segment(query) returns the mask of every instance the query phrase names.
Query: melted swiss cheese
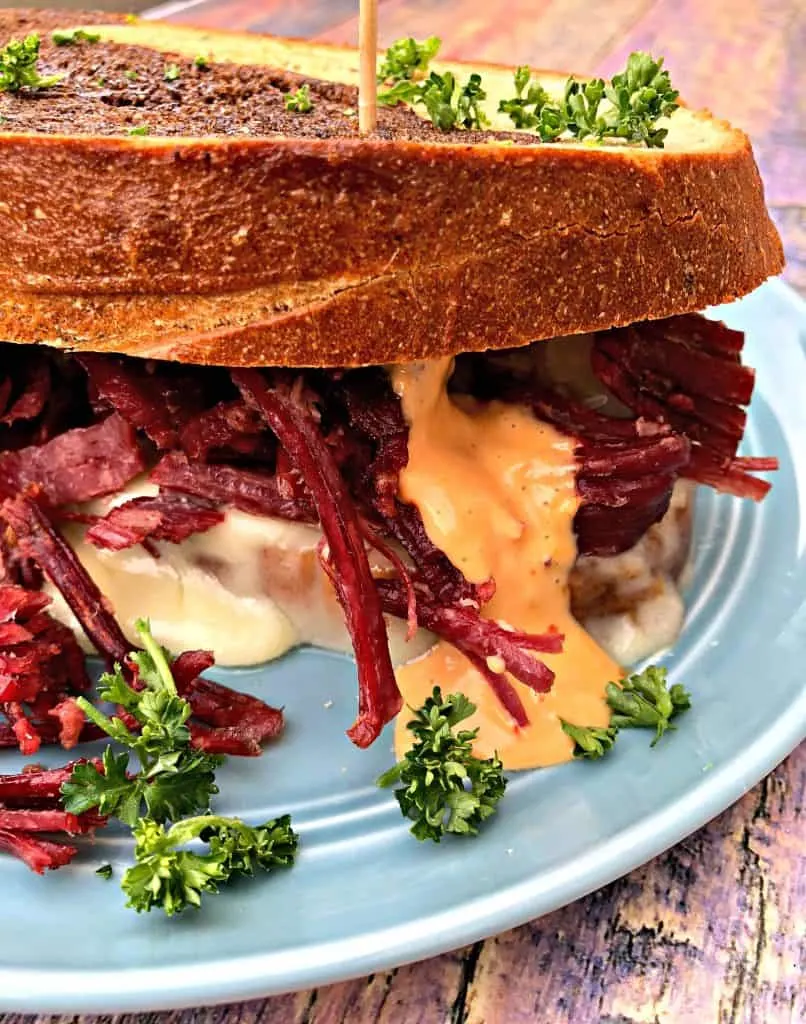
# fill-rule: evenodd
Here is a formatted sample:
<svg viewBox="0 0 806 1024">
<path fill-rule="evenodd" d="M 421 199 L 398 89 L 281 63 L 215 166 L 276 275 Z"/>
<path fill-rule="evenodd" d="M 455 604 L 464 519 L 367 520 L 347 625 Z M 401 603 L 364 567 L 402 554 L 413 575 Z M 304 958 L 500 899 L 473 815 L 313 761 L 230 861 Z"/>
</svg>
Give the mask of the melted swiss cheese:
<svg viewBox="0 0 806 1024">
<path fill-rule="evenodd" d="M 397 670 L 397 679 L 406 705 L 418 708 L 438 684 L 444 694 L 461 691 L 479 708 L 467 727 L 481 726 L 475 752 L 485 757 L 497 752 L 506 767 L 515 769 L 549 765 L 569 759 L 574 745 L 561 729 L 560 718 L 585 726 L 605 726 L 610 718 L 603 696 L 606 683 L 621 678 L 621 669 L 595 642 L 570 614 L 568 576 L 577 556 L 573 520 L 579 504 L 575 483 L 574 442 L 521 408 L 496 402 L 477 407 L 467 399 L 452 400 L 446 389 L 452 361 L 448 359 L 395 368 L 391 376 L 409 426 L 409 461 L 400 478 L 401 497 L 419 507 L 428 536 L 473 583 L 495 578 L 496 592 L 483 614 L 524 631 L 542 633 L 553 625 L 566 637 L 562 655 L 540 655 L 557 675 L 551 693 L 541 696 L 512 678 L 531 721 L 521 730 L 513 724 L 484 679 L 456 649 L 441 640 L 427 654 Z M 399 754 L 408 746 L 407 714 L 398 717 L 396 741 Z"/>
<path fill-rule="evenodd" d="M 211 649 L 219 666 L 253 666 L 273 659 L 304 643 L 347 653 L 353 650 L 334 591 L 318 562 L 317 545 L 322 537 L 319 528 L 272 517 L 258 517 L 229 508 L 222 523 L 179 544 L 157 543 L 158 559 L 139 546 L 121 551 L 99 550 L 85 540 L 85 527 L 72 523 L 64 529 L 65 537 L 111 606 L 129 642 L 138 643 L 135 620 L 147 617 L 157 640 L 172 651 Z M 420 655 L 433 641 L 432 635 L 423 630 L 409 643 L 405 642 L 406 624 L 387 617 L 387 626 L 393 663 Z M 138 496 L 156 493 L 156 486 L 140 480 L 113 497 L 89 503 L 86 511 L 103 515 L 109 508 Z M 77 621 L 58 591 L 48 584 L 52 613 L 72 628 L 87 651 L 93 651 Z M 374 552 L 369 556 L 376 572 L 383 568 Z"/>
</svg>

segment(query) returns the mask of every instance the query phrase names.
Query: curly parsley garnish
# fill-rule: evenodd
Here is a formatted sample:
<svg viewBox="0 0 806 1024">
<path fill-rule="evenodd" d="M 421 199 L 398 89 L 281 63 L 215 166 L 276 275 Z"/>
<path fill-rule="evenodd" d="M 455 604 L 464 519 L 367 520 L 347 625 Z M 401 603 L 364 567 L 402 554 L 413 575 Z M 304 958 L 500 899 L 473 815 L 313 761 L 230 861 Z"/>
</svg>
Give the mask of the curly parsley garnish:
<svg viewBox="0 0 806 1024">
<path fill-rule="evenodd" d="M 573 757 L 577 758 L 600 759 L 612 749 L 619 731 L 625 728 L 648 728 L 656 730 L 650 746 L 654 747 L 666 731 L 676 729 L 671 720 L 691 706 L 690 695 L 680 683 L 668 687 L 666 668 L 650 665 L 640 673 L 631 675 L 619 684 L 609 683 L 606 688 L 606 701 L 612 712 L 610 724 L 607 728 L 578 726 L 561 719 L 562 730 L 574 741 Z"/>
<path fill-rule="evenodd" d="M 102 772 L 89 762 L 75 766 L 71 779 L 62 786 L 65 809 L 76 815 L 96 807 L 103 815 L 114 816 L 133 828 L 144 814 L 155 821 L 174 820 L 209 809 L 211 797 L 218 792 L 213 773 L 225 762 L 223 757 L 199 752 L 190 746 L 190 734 L 186 724 L 191 715 L 191 706 L 177 692 L 165 651 L 154 641 L 147 623 L 140 621 L 136 626 L 145 650 L 132 654 L 143 689 L 137 691 L 127 681 L 120 666 L 99 679 L 99 696 L 134 718 L 141 729 L 135 733 L 119 718 L 110 718 L 84 697 L 75 698 L 77 703 L 91 721 L 136 756 L 140 768 L 134 775 L 129 772 L 129 753 L 106 748 L 102 756 Z"/>
<path fill-rule="evenodd" d="M 465 85 L 460 85 L 453 74 L 447 70 L 441 74 L 434 72 L 425 77 L 431 61 L 440 48 L 441 40 L 436 37 L 430 37 L 420 44 L 411 37 L 399 40 L 388 49 L 378 72 L 378 82 L 388 87 L 377 95 L 378 104 L 395 105 L 402 102 L 424 106 L 431 121 L 441 131 L 480 129 L 490 124 L 480 105 L 487 97 L 479 74 L 471 74 Z"/>
<path fill-rule="evenodd" d="M 660 117 L 669 117 L 678 107 L 678 92 L 672 88 L 668 71 L 663 70 L 663 58 L 656 60 L 646 53 L 634 52 L 629 56 L 625 71 L 616 75 L 607 83 L 602 79 L 578 81 L 571 76 L 566 83 L 562 100 L 553 100 L 539 82 L 532 80 L 529 67 L 518 67 L 514 75 L 515 97 L 500 102 L 499 111 L 509 115 L 516 128 L 535 130 L 543 141 L 555 141 L 565 135 L 582 140 L 588 138 L 599 141 L 609 137 L 644 144 L 648 147 L 662 148 L 669 130 L 655 127 Z"/>
<path fill-rule="evenodd" d="M 440 74 L 433 72 L 420 84 L 404 79 L 387 91 L 378 95 L 378 103 L 392 105 L 401 102 L 424 106 L 431 121 L 440 131 L 483 129 L 489 122 L 481 107 L 486 95 L 480 74 L 471 74 L 465 84 L 461 86 L 450 70 Z"/>
<path fill-rule="evenodd" d="M 438 37 L 432 36 L 422 42 L 418 42 L 411 37 L 399 39 L 388 48 L 383 60 L 378 69 L 377 80 L 379 84 L 394 84 L 400 81 L 424 77 L 428 70 L 431 61 L 440 49 L 441 41 Z"/>
<path fill-rule="evenodd" d="M 284 98 L 286 111 L 300 113 L 308 113 L 313 110 L 314 104 L 310 92 L 310 88 L 308 84 L 304 84 L 294 92 L 285 94 Z"/>
<path fill-rule="evenodd" d="M 169 916 L 200 903 L 201 892 L 214 892 L 230 878 L 293 864 L 298 842 L 287 815 L 254 827 L 235 819 L 210 814 L 210 798 L 218 792 L 214 774 L 226 758 L 193 749 L 187 724 L 193 709 L 177 690 L 167 652 L 154 640 L 147 622 L 140 620 L 135 625 L 144 649 L 130 654 L 141 690 L 130 684 L 119 665 L 99 680 L 99 697 L 119 708 L 121 715 L 138 723 L 137 732 L 119 718 L 110 718 L 83 697 L 75 700 L 91 721 L 138 758 L 139 771 L 130 771 L 130 753 L 105 748 L 100 770 L 91 762 L 76 765 L 69 780 L 61 788 L 65 810 L 77 815 L 96 808 L 100 814 L 117 817 L 132 829 L 135 840 L 135 864 L 125 872 L 121 884 L 129 899 L 127 904 L 139 912 L 161 907 Z M 182 848 L 197 838 L 210 847 L 205 855 Z M 98 873 L 109 878 L 106 865 Z"/>
<path fill-rule="evenodd" d="M 411 832 L 419 840 L 430 839 L 438 843 L 445 834 L 476 835 L 483 822 L 494 813 L 506 787 L 502 763 L 498 758 L 480 759 L 473 755 L 472 744 L 479 729 L 454 731 L 456 726 L 475 712 L 476 706 L 460 693 L 443 697 L 439 687 L 435 687 L 432 694 L 407 725 L 415 738 L 414 744 L 401 761 L 378 778 L 377 784 L 382 787 L 400 786 L 394 791 L 403 815 L 414 821 Z"/>
<path fill-rule="evenodd" d="M 40 76 L 37 69 L 40 47 L 40 37 L 36 34 L 31 34 L 21 41 L 12 39 L 0 52 L 0 92 L 17 92 L 24 88 L 34 90 L 50 88 L 62 80 L 63 75 Z"/>
<path fill-rule="evenodd" d="M 90 32 L 84 29 L 77 28 L 70 30 L 57 30 L 52 33 L 51 38 L 52 42 L 57 46 L 75 45 L 80 42 L 85 42 L 91 44 L 99 42 L 101 38 L 100 33 Z"/>
<path fill-rule="evenodd" d="M 125 872 L 120 886 L 128 897 L 127 905 L 140 913 L 160 907 L 169 917 L 189 907 L 199 908 L 203 892 L 217 893 L 223 884 L 238 876 L 253 876 L 258 869 L 266 872 L 293 865 L 299 841 L 287 815 L 258 826 L 250 826 L 236 819 L 203 815 L 178 822 L 169 828 L 148 819 L 141 820 L 134 828 L 135 848 L 135 864 Z M 199 853 L 183 847 L 199 838 L 208 845 L 208 853 Z"/>
<path fill-rule="evenodd" d="M 531 73 L 528 66 L 519 66 L 515 72 L 514 79 L 516 94 L 513 99 L 499 101 L 499 112 L 508 114 L 517 129 L 529 129 L 536 128 L 540 122 L 539 115 L 549 102 L 550 96 L 539 82 L 531 80 Z"/>
</svg>

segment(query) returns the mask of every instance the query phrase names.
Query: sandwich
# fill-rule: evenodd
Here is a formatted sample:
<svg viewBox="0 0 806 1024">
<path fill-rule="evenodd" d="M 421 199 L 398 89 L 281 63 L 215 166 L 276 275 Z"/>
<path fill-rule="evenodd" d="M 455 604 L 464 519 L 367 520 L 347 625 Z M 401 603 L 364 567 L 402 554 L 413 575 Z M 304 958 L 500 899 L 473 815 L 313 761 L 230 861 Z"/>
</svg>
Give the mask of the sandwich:
<svg viewBox="0 0 806 1024">
<path fill-rule="evenodd" d="M 439 62 L 434 41 L 393 47 L 379 71 L 382 104 L 373 134 L 357 130 L 357 52 L 345 48 L 94 15 L 0 11 L 0 327 L 0 466 L 5 583 L 48 596 L 53 619 L 110 662 L 124 658 L 141 616 L 170 650 L 210 649 L 222 666 L 262 664 L 303 643 L 354 652 L 359 710 L 349 738 L 365 748 L 395 719 L 404 745 L 405 706 L 420 707 L 436 685 L 472 700 L 479 757 L 497 752 L 506 768 L 526 768 L 568 760 L 575 745 L 562 723 L 607 727 L 605 688 L 634 663 L 673 643 L 684 621 L 681 579 L 688 559 L 696 488 L 709 487 L 741 499 L 762 500 L 775 459 L 739 455 L 754 374 L 742 361 L 743 337 L 700 311 L 735 300 L 782 270 L 783 259 L 749 141 L 730 125 L 680 104 L 660 63 L 640 54 L 608 85 L 550 72 Z M 31 720 L 31 709 L 5 701 L 8 721 Z"/>
</svg>

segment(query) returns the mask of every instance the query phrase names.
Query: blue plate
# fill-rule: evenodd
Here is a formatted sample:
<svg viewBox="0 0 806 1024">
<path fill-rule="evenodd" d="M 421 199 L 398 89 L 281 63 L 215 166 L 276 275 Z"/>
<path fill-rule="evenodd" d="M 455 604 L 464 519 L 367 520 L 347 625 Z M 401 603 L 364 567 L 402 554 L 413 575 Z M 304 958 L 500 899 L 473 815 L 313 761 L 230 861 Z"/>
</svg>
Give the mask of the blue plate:
<svg viewBox="0 0 806 1024">
<path fill-rule="evenodd" d="M 354 749 L 343 734 L 354 718 L 357 691 L 350 660 L 311 650 L 300 651 L 267 669 L 222 673 L 223 679 L 287 707 L 287 734 L 258 760 L 233 761 L 221 774 L 220 811 L 254 820 L 290 811 L 302 836 L 303 852 L 294 871 L 239 885 L 175 920 L 125 910 L 118 884 L 95 876 L 95 867 L 110 860 L 119 879 L 131 851 L 124 833 L 105 832 L 75 866 L 39 879 L 12 858 L 0 857 L 4 913 L 0 939 L 0 1010 L 29 1012 L 89 1012 L 145 1010 L 238 1000 L 341 980 L 443 952 L 553 910 L 635 868 L 710 820 L 764 776 L 806 736 L 806 692 L 802 667 L 806 629 L 806 306 L 782 284 L 774 281 L 720 315 L 748 333 L 746 360 L 758 368 L 758 386 L 745 445 L 746 454 L 777 454 L 782 461 L 771 496 L 760 506 L 704 492 L 698 497 L 695 568 L 687 627 L 668 662 L 674 679 L 687 683 L 695 702 L 676 732 L 651 751 L 646 733 L 624 734 L 612 756 L 599 764 L 577 763 L 514 777 L 500 813 L 478 839 L 423 845 L 411 838 L 391 796 L 376 789 L 372 780 L 392 761 L 390 732 L 367 753 Z M 17 770 L 20 758 L 4 753 L 0 772 Z M 51 764 L 65 760 L 58 752 L 49 752 Z"/>
</svg>

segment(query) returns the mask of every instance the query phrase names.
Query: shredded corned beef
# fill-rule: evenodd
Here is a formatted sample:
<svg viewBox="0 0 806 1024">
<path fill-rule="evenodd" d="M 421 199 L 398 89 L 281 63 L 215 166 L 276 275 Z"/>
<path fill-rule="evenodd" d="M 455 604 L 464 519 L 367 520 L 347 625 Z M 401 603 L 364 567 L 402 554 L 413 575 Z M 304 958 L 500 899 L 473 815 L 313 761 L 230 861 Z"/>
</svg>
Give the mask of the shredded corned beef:
<svg viewBox="0 0 806 1024">
<path fill-rule="evenodd" d="M 418 508 L 399 500 L 399 475 L 408 462 L 408 431 L 399 400 L 393 391 L 387 374 L 374 368 L 356 371 L 338 382 L 337 398 L 343 405 L 350 427 L 361 434 L 363 441 L 372 443 L 364 465 L 351 467 L 353 474 L 353 490 L 361 494 L 381 520 L 384 531 L 401 545 L 416 566 L 418 575 L 441 603 L 471 602 L 480 606 L 492 598 L 495 589 L 494 580 L 479 585 L 471 583 L 428 538 Z"/>
<path fill-rule="evenodd" d="M 11 376 L 5 378 L 0 393 L 0 406 L 2 413 L 0 424 L 11 426 L 21 420 L 34 420 L 42 414 L 51 391 L 51 373 L 48 359 L 46 355 L 39 353 L 24 364 L 22 368 L 22 378 L 16 385 Z"/>
<path fill-rule="evenodd" d="M 49 742 L 54 733 L 68 749 L 81 739 L 85 723 L 83 713 L 78 720 L 73 712 L 78 710 L 71 697 L 86 691 L 90 685 L 83 654 L 72 632 L 44 611 L 51 601 L 48 596 L 11 584 L 0 584 L 0 712 L 6 718 L 0 734 L 0 746 L 5 746 L 4 737 L 27 755 L 36 754 L 42 742 Z"/>
<path fill-rule="evenodd" d="M 35 493 L 26 493 L 3 503 L 0 513 L 13 532 L 17 545 L 25 555 L 35 561 L 62 595 L 93 645 L 110 666 L 125 659 L 130 646 L 109 608 L 102 594 L 73 551 L 57 531 Z"/>
<path fill-rule="evenodd" d="M 187 700 L 194 714 L 188 724 L 193 745 L 208 752 L 244 756 L 259 756 L 262 751 L 262 744 L 280 734 L 284 726 L 283 712 L 250 695 L 241 693 L 202 677 L 201 673 L 214 665 L 213 655 L 206 651 L 188 651 L 178 656 L 171 665 L 179 694 Z M 138 685 L 136 664 L 127 659 L 126 666 L 130 673 L 132 685 Z M 136 721 L 121 714 L 129 728 L 139 728 Z"/>
<path fill-rule="evenodd" d="M 180 543 L 195 533 L 207 531 L 224 520 L 223 511 L 200 499 L 192 499 L 183 495 L 166 493 L 153 496 L 136 498 L 117 506 L 104 516 L 96 518 L 86 533 L 86 539 L 97 547 L 113 550 L 122 550 L 147 541 L 166 541 L 172 543 Z"/>
<path fill-rule="evenodd" d="M 256 459 L 272 457 L 275 447 L 267 435 L 261 417 L 243 401 L 235 399 L 231 401 L 222 401 L 211 408 L 199 413 L 186 423 L 179 436 L 179 446 L 191 459 L 205 461 L 219 461 L 235 457 Z"/>
<path fill-rule="evenodd" d="M 153 541 L 177 543 L 222 521 L 222 507 L 322 525 L 321 561 L 336 589 L 355 648 L 359 677 L 359 715 L 349 735 L 361 747 L 370 744 L 401 706 L 389 656 L 383 613 L 421 625 L 450 641 L 477 667 L 517 724 L 527 724 L 526 712 L 510 677 L 545 693 L 553 676 L 537 655 L 559 651 L 563 640 L 556 632 L 534 637 L 505 629 L 480 614 L 495 590 L 495 580 L 473 585 L 428 538 L 419 511 L 399 498 L 399 477 L 408 460 L 408 428 L 388 376 L 382 368 L 322 371 L 228 371 L 90 354 L 75 357 L 9 347 L 6 374 L 0 377 L 0 493 L 8 530 L 0 545 L 2 577 L 36 591 L 40 567 L 63 595 L 95 646 L 111 662 L 124 660 L 129 647 L 102 595 L 53 525 L 54 518 L 86 522 L 89 542 L 116 550 L 140 543 L 153 553 Z M 754 376 L 741 362 L 742 335 L 699 317 L 685 316 L 597 334 L 591 349 L 591 366 L 603 384 L 633 413 L 620 418 L 604 415 L 530 372 L 520 372 L 500 356 L 461 355 L 453 384 L 481 400 L 495 399 L 524 405 L 577 440 L 579 509 L 574 522 L 580 554 L 615 554 L 632 546 L 667 510 L 674 482 L 681 475 L 739 495 L 761 498 L 770 486 L 752 474 L 776 468 L 775 460 L 737 457 Z M 0 743 L 76 742 L 95 728 L 80 721 L 70 695 L 84 674 L 82 652 L 40 606 L 3 613 L 14 589 L 0 587 L 0 698 L 7 722 L 0 724 Z M 282 728 L 282 713 L 199 677 L 213 660 L 203 652 L 186 652 L 173 664 L 178 684 L 194 710 L 190 725 L 194 744 L 211 751 L 251 754 Z M 101 518 L 70 506 L 118 491 L 147 469 L 160 494 L 127 501 Z M 393 578 L 373 579 L 365 547 L 374 547 L 386 558 Z M 53 676 L 61 681 L 48 688 L 36 681 Z"/>
<path fill-rule="evenodd" d="M 182 654 L 173 662 L 172 668 L 178 691 L 190 704 L 195 718 L 199 719 L 208 742 L 217 732 L 238 738 L 243 748 L 241 752 L 253 755 L 260 753 L 262 743 L 280 734 L 284 726 L 283 712 L 266 704 L 254 696 L 236 691 L 201 676 L 202 672 L 212 667 L 215 659 L 210 651 L 190 651 Z"/>
<path fill-rule="evenodd" d="M 360 524 L 353 500 L 312 416 L 297 395 L 270 388 L 259 371 L 237 370 L 231 375 L 247 402 L 258 411 L 277 438 L 310 490 L 328 547 L 323 563 L 327 566 L 343 611 L 355 653 L 359 679 L 359 706 L 357 720 L 348 733 L 355 744 L 365 748 L 376 739 L 385 724 L 396 716 L 402 705 L 393 670 L 379 596 L 369 565 Z"/>
<path fill-rule="evenodd" d="M 692 314 L 610 331 L 596 336 L 591 357 L 593 371 L 616 396 L 638 416 L 665 423 L 692 442 L 689 461 L 680 471 L 681 475 L 729 493 L 758 500 L 765 496 L 771 485 L 752 476 L 753 472 L 778 468 L 775 459 L 736 459 L 747 416 L 743 408 L 752 399 L 754 371 L 740 362 L 743 335 L 721 324 Z"/>
<path fill-rule="evenodd" d="M 471 606 L 442 606 L 425 594 L 418 591 L 416 605 L 417 620 L 421 626 L 448 640 L 462 652 L 484 659 L 496 656 L 503 661 L 507 670 L 521 682 L 538 692 L 549 692 L 555 673 L 528 652 L 551 653 L 556 654 L 562 651 L 563 636 L 556 631 L 543 634 L 529 634 L 507 629 L 490 619 L 485 619 Z M 376 586 L 380 593 L 384 609 L 400 618 L 407 618 L 406 591 L 397 580 L 376 580 Z"/>
<path fill-rule="evenodd" d="M 78 852 L 75 846 L 52 839 L 44 839 L 39 833 L 63 833 L 67 836 L 85 835 L 105 826 L 108 820 L 93 810 L 77 815 L 65 812 L 62 806 L 61 785 L 70 778 L 76 765 L 86 763 L 83 759 L 56 769 L 27 768 L 21 775 L 0 775 L 0 848 L 22 860 L 32 870 L 39 874 L 67 865 Z M 102 771 L 101 761 L 91 762 Z"/>
<path fill-rule="evenodd" d="M 310 499 L 303 494 L 295 493 L 295 485 L 289 476 L 249 470 L 222 465 L 191 462 L 183 453 L 173 452 L 160 459 L 148 478 L 166 491 L 175 491 L 204 498 L 217 503 L 228 505 L 254 515 L 273 516 L 303 522 L 316 522 L 316 511 Z"/>
<path fill-rule="evenodd" d="M 203 377 L 174 366 L 125 357 L 107 356 L 86 353 L 76 357 L 87 372 L 92 390 L 97 398 L 116 411 L 127 421 L 147 435 L 159 449 L 168 450 L 176 447 L 179 440 L 179 429 L 203 406 L 202 389 Z"/>
<path fill-rule="evenodd" d="M 51 504 L 56 505 L 87 501 L 92 498 L 118 492 L 146 468 L 133 428 L 123 418 L 114 414 L 94 426 L 72 429 L 43 444 L 3 453 L 0 457 L 0 496 L 14 497 L 31 484 L 37 485 Z"/>
<path fill-rule="evenodd" d="M 72 845 L 43 839 L 22 831 L 16 831 L 0 827 L 0 849 L 20 859 L 34 872 L 41 875 L 47 870 L 53 870 L 69 864 L 78 852 L 78 848 Z"/>
<path fill-rule="evenodd" d="M 466 361 L 472 392 L 485 400 L 494 397 L 530 406 L 537 416 L 578 439 L 578 490 L 582 501 L 575 520 L 579 554 L 610 556 L 631 548 L 667 511 L 675 479 L 682 476 L 740 496 L 761 499 L 771 485 L 750 474 L 778 468 L 775 459 L 736 459 L 736 452 L 744 431 L 746 414 L 742 406 L 750 402 L 754 372 L 740 363 L 743 335 L 693 314 L 595 334 L 591 352 L 591 366 L 603 385 L 636 415 L 634 419 L 608 417 L 554 388 L 551 383 L 509 371 L 502 357 L 470 356 Z"/>
</svg>

